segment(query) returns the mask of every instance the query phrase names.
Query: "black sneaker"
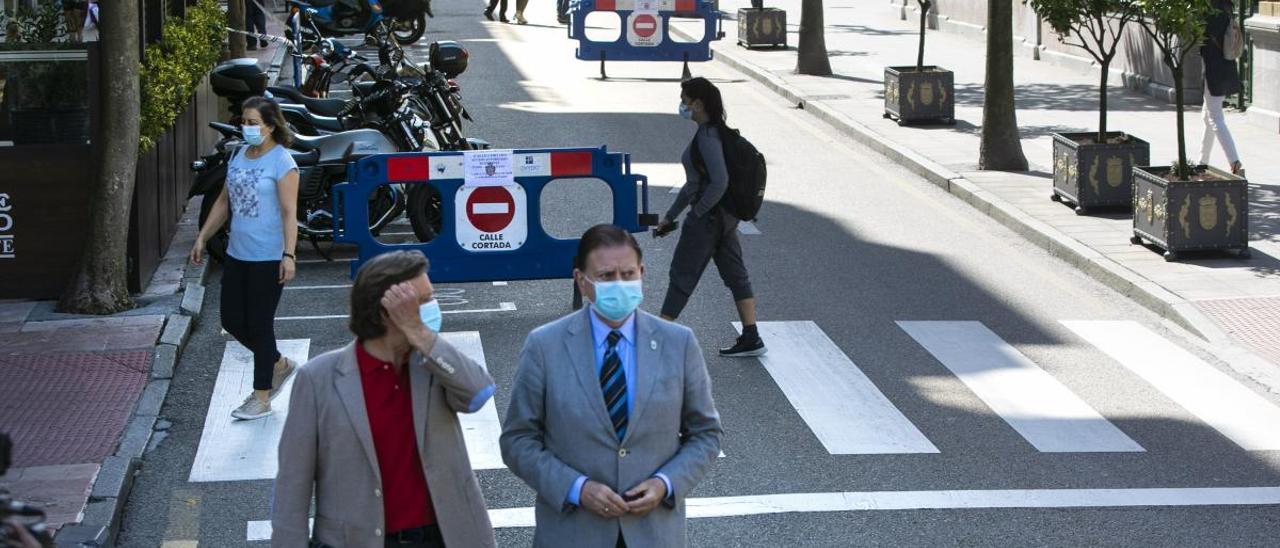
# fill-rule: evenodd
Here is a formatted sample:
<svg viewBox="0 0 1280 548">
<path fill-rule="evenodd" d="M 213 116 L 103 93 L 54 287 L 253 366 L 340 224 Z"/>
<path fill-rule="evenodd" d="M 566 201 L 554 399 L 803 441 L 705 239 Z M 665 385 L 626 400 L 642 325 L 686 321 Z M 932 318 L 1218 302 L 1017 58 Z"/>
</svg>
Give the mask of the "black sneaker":
<svg viewBox="0 0 1280 548">
<path fill-rule="evenodd" d="M 559 24 L 565 25 L 569 24 L 569 17 L 567 16 L 559 16 L 558 15 L 557 20 Z"/>
<path fill-rule="evenodd" d="M 719 354 L 726 357 L 752 357 L 761 356 L 767 353 L 767 349 L 762 339 L 758 338 L 748 339 L 740 336 L 732 347 L 720 349 Z"/>
<path fill-rule="evenodd" d="M 490 21 L 494 20 L 493 14 L 493 10 L 491 9 L 486 9 L 484 12 L 484 16 Z"/>
</svg>

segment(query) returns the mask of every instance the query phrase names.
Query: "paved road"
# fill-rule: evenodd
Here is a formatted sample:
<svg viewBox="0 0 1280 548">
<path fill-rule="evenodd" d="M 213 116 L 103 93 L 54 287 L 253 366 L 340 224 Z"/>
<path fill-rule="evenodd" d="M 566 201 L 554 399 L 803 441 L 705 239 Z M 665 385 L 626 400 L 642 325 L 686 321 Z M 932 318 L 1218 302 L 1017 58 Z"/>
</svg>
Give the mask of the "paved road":
<svg viewBox="0 0 1280 548">
<path fill-rule="evenodd" d="M 1280 406 L 1261 389 L 1221 369 L 1150 315 L 888 161 L 846 140 L 738 74 L 712 62 L 693 68 L 723 86 L 731 124 L 742 129 L 770 159 L 769 201 L 753 234 L 742 234 L 771 353 L 763 360 L 722 360 L 713 350 L 735 336 L 733 305 L 712 266 L 682 319 L 702 340 L 725 428 L 724 455 L 691 497 L 690 541 L 697 546 L 1013 545 L 1268 545 L 1280 530 L 1280 503 Z M 693 128 L 677 116 L 678 64 L 611 63 L 609 81 L 597 80 L 597 64 L 572 60 L 573 45 L 553 23 L 550 6 L 534 5 L 527 28 L 480 22 L 478 5 L 438 5 L 432 38 L 461 40 L 471 51 L 471 69 L 460 80 L 476 123 L 470 132 L 503 147 L 599 146 L 632 153 L 639 172 L 650 175 L 655 205 L 665 208 L 680 174 L 677 159 Z M 122 546 L 263 546 L 269 517 L 274 448 L 283 413 L 259 423 L 232 425 L 227 414 L 248 387 L 247 358 L 218 328 L 216 280 L 163 412 L 171 433 L 148 455 L 129 502 L 121 540 Z M 529 545 L 533 493 L 495 460 L 497 420 L 506 410 L 517 352 L 527 331 L 570 311 L 568 281 L 447 285 L 445 332 L 486 362 L 499 385 L 493 406 L 468 420 L 469 447 L 503 546 Z M 348 276 L 347 263 L 305 262 L 281 304 L 276 331 L 287 354 L 310 357 L 348 342 L 342 318 L 346 304 Z M 563 236 L 608 219 L 607 192 L 586 181 L 570 181 L 548 196 L 545 222 Z M 645 308 L 655 312 L 663 297 L 673 241 L 641 236 L 648 271 Z M 299 259 L 319 259 L 304 245 Z"/>
</svg>

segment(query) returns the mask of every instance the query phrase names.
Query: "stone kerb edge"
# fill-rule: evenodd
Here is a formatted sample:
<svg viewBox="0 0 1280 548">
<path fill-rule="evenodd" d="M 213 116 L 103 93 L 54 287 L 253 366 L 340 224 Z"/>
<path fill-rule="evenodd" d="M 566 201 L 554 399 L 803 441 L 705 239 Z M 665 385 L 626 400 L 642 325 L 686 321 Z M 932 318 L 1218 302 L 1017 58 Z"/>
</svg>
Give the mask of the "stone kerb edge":
<svg viewBox="0 0 1280 548">
<path fill-rule="evenodd" d="M 796 103 L 859 142 L 902 164 L 907 169 L 956 196 L 1058 258 L 1074 266 L 1092 278 L 1117 291 L 1151 311 L 1202 338 L 1208 338 L 1205 331 L 1207 319 L 1196 320 L 1184 314 L 1185 307 L 1177 306 L 1185 301 L 1090 248 L 995 196 L 963 177 L 923 157 L 906 147 L 837 112 L 820 101 L 807 101 L 784 81 L 764 69 L 721 48 L 717 48 L 719 54 L 718 59 L 752 77 L 791 102 Z M 689 34 L 672 27 L 671 32 L 690 39 Z"/>
</svg>

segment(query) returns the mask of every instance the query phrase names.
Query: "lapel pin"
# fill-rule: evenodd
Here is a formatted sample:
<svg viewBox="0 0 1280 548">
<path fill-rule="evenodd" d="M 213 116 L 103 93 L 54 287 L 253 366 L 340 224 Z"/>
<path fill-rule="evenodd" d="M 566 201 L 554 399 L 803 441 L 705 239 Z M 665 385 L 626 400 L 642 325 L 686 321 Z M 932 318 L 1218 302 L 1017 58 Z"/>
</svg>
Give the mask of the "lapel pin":
<svg viewBox="0 0 1280 548">
<path fill-rule="evenodd" d="M 651 340 L 650 345 L 651 350 L 657 350 L 658 346 L 658 344 L 656 340 Z"/>
</svg>

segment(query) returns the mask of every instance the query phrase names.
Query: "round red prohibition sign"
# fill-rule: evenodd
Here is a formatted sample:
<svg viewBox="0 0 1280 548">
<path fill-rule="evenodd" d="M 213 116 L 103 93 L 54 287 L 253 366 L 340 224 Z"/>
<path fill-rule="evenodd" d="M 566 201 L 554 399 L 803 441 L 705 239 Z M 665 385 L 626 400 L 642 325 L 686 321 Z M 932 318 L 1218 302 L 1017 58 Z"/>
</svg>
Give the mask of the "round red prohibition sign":
<svg viewBox="0 0 1280 548">
<path fill-rule="evenodd" d="M 479 231 L 490 233 L 500 232 L 506 228 L 514 218 L 515 210 L 515 203 L 513 197 L 507 189 L 499 186 L 477 187 L 467 199 L 466 212 L 469 222 Z"/>
<path fill-rule="evenodd" d="M 649 14 L 638 14 L 632 22 L 634 33 L 641 38 L 648 38 L 654 35 L 657 29 L 658 24 L 656 18 Z"/>
</svg>

